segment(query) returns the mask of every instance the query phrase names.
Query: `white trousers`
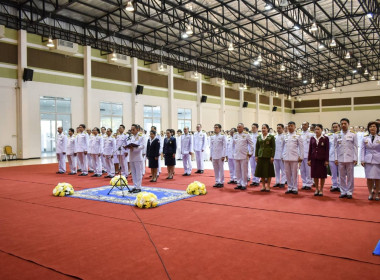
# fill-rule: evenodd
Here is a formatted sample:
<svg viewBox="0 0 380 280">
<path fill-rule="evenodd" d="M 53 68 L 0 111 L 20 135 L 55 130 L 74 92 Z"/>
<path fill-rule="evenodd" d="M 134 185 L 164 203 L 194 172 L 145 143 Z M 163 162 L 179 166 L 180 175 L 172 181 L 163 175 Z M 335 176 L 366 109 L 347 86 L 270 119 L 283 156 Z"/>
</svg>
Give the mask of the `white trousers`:
<svg viewBox="0 0 380 280">
<path fill-rule="evenodd" d="M 189 174 L 191 174 L 192 168 L 191 159 L 191 155 L 189 154 L 183 154 L 182 157 L 183 159 L 184 173 Z"/>
<path fill-rule="evenodd" d="M 228 164 L 229 168 L 230 178 L 231 181 L 235 181 L 236 180 L 235 167 L 235 163 L 234 159 L 228 159 Z"/>
<path fill-rule="evenodd" d="M 113 158 L 111 158 L 111 155 L 103 155 L 105 163 L 105 165 L 104 167 L 108 175 L 114 177 L 115 175 L 115 166 L 113 160 Z"/>
<path fill-rule="evenodd" d="M 300 170 L 302 182 L 302 186 L 304 186 L 311 187 L 313 184 L 313 182 L 311 178 L 311 167 L 307 165 L 308 159 L 306 158 L 304 158 L 301 164 Z"/>
<path fill-rule="evenodd" d="M 91 154 L 88 153 L 87 155 L 88 165 L 88 170 L 94 171 L 94 162 L 93 162 Z"/>
<path fill-rule="evenodd" d="M 77 173 L 77 156 L 74 156 L 73 154 L 71 155 L 67 155 L 69 165 L 70 169 L 70 172 L 73 173 Z"/>
<path fill-rule="evenodd" d="M 224 184 L 224 161 L 221 159 L 212 159 L 213 169 L 214 167 L 215 182 L 218 184 Z"/>
<path fill-rule="evenodd" d="M 275 172 L 276 180 L 276 184 L 285 184 L 286 180 L 286 176 L 284 163 L 283 160 L 279 159 L 274 159 Z"/>
<path fill-rule="evenodd" d="M 101 155 L 102 166 L 102 170 L 106 170 L 106 164 L 105 155 Z"/>
<path fill-rule="evenodd" d="M 121 172 L 123 176 L 128 176 L 129 174 L 128 170 L 128 166 L 127 157 L 126 158 L 125 154 L 120 154 L 122 155 L 117 155 L 117 156 L 119 163 L 119 168 L 121 168 Z"/>
<path fill-rule="evenodd" d="M 248 159 L 236 160 L 235 158 L 235 170 L 236 178 L 238 185 L 245 187 L 246 187 L 247 183 L 248 176 Z"/>
<path fill-rule="evenodd" d="M 66 172 L 66 155 L 62 153 L 57 153 L 56 155 L 57 157 L 59 172 Z"/>
<path fill-rule="evenodd" d="M 256 156 L 252 155 L 249 160 L 249 161 L 251 168 L 251 172 L 252 182 L 257 183 L 261 182 L 260 181 L 260 178 L 254 176 L 256 168 L 257 162 L 256 164 L 255 157 Z"/>
<path fill-rule="evenodd" d="M 352 195 L 354 190 L 354 163 L 352 162 L 347 162 L 343 163 L 339 162 L 339 172 L 340 186 L 341 194 L 348 195 Z"/>
<path fill-rule="evenodd" d="M 142 176 L 142 169 L 141 171 L 142 166 L 142 162 L 141 161 L 138 161 L 134 162 L 130 162 L 130 164 L 132 176 L 133 181 L 135 189 L 136 188 L 141 188 Z"/>
<path fill-rule="evenodd" d="M 77 153 L 78 161 L 78 165 L 80 169 L 81 169 L 83 174 L 88 174 L 88 160 L 87 155 L 84 154 L 84 152 L 79 152 Z"/>
<path fill-rule="evenodd" d="M 338 167 L 335 163 L 334 161 L 329 161 L 329 166 L 331 171 L 332 183 L 332 187 L 335 188 L 339 188 L 339 182 L 338 171 Z"/>
<path fill-rule="evenodd" d="M 287 180 L 288 188 L 288 190 L 298 190 L 298 161 L 284 161 L 285 172 Z"/>
<path fill-rule="evenodd" d="M 102 175 L 102 162 L 101 157 L 97 154 L 90 154 L 94 172 L 97 175 Z"/>
<path fill-rule="evenodd" d="M 197 170 L 204 170 L 204 165 L 203 152 L 201 151 L 195 151 L 196 158 Z"/>
</svg>

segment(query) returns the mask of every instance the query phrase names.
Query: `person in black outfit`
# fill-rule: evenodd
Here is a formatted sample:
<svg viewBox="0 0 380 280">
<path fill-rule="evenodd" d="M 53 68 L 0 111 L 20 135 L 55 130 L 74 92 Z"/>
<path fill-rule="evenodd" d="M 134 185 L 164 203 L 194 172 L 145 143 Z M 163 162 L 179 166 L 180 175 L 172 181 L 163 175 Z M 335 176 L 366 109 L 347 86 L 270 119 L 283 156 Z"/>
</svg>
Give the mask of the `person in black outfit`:
<svg viewBox="0 0 380 280">
<path fill-rule="evenodd" d="M 167 166 L 168 172 L 168 177 L 165 179 L 173 179 L 174 172 L 174 168 L 176 164 L 176 151 L 177 147 L 176 142 L 176 138 L 172 135 L 172 131 L 169 129 L 167 130 L 166 131 L 166 137 L 164 140 L 163 152 L 165 161 L 165 165 Z"/>
<path fill-rule="evenodd" d="M 149 168 L 151 168 L 152 180 L 151 178 L 150 182 L 156 182 L 157 180 L 157 176 L 158 162 L 160 154 L 160 141 L 156 135 L 156 131 L 152 130 L 150 132 L 150 137 L 147 144 L 147 152 L 146 156 L 147 156 L 149 163 Z"/>
</svg>

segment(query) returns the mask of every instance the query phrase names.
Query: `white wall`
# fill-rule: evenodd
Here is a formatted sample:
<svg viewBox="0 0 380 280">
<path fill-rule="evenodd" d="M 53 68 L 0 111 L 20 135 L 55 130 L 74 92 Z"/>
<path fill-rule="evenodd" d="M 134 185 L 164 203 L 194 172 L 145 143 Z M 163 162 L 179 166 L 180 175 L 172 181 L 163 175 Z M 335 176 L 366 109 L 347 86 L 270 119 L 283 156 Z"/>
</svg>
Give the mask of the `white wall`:
<svg viewBox="0 0 380 280">
<path fill-rule="evenodd" d="M 17 130 L 16 99 L 16 91 L 15 84 L 16 80 L 12 79 L 0 78 L 0 110 L 1 114 L 0 121 L 0 147 L 2 150 L 4 145 L 9 145 L 13 147 L 13 152 L 16 153 L 17 137 Z"/>
</svg>

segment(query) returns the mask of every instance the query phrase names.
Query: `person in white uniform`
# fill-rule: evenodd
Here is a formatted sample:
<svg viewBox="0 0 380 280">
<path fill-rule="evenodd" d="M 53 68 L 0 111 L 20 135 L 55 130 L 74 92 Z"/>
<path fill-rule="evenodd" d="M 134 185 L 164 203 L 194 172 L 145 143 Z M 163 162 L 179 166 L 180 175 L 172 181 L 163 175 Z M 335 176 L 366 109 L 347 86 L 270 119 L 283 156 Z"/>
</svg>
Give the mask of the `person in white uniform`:
<svg viewBox="0 0 380 280">
<path fill-rule="evenodd" d="M 177 136 L 175 137 L 176 139 L 177 148 L 176 155 L 176 159 L 178 160 L 182 160 L 181 145 L 181 140 L 182 130 L 178 129 L 180 130 L 177 130 Z"/>
<path fill-rule="evenodd" d="M 103 141 L 103 137 L 100 133 L 100 129 L 96 127 L 92 129 L 92 134 L 89 140 L 89 154 L 90 154 L 93 165 L 94 173 L 91 177 L 101 177 L 102 175 L 102 159 L 101 157 L 103 153 L 103 148 L 104 144 Z"/>
<path fill-rule="evenodd" d="M 136 124 L 132 124 L 131 129 L 132 136 L 127 144 L 127 148 L 129 148 L 129 158 L 132 176 L 134 187 L 131 191 L 137 191 L 141 190 L 142 174 L 142 165 L 143 157 L 142 153 L 145 145 L 145 139 L 141 133 L 139 133 L 139 126 Z"/>
<path fill-rule="evenodd" d="M 109 128 L 106 131 L 106 136 L 104 139 L 103 156 L 105 164 L 105 169 L 107 173 L 107 175 L 103 177 L 105 178 L 113 178 L 115 175 L 115 167 L 113 161 L 114 154 L 116 153 L 116 140 L 112 135 L 112 130 L 113 129 Z"/>
<path fill-rule="evenodd" d="M 67 137 L 63 132 L 63 128 L 58 126 L 57 130 L 56 141 L 56 153 L 58 164 L 58 169 L 57 174 L 64 174 L 66 171 L 66 159 L 67 141 Z"/>
<path fill-rule="evenodd" d="M 67 156 L 70 169 L 70 173 L 67 174 L 69 175 L 75 175 L 77 172 L 77 157 L 76 144 L 76 140 L 74 134 L 74 129 L 72 128 L 70 128 L 68 132 L 69 136 L 67 138 Z"/>
<path fill-rule="evenodd" d="M 129 175 L 128 170 L 128 149 L 125 148 L 127 144 L 127 139 L 130 137 L 124 133 L 125 129 L 125 125 L 121 124 L 118 130 L 118 134 L 116 138 L 116 154 L 118 159 L 119 165 L 119 169 L 121 170 L 121 174 L 126 177 Z"/>
<path fill-rule="evenodd" d="M 300 169 L 301 176 L 302 182 L 302 189 L 307 190 L 311 190 L 313 183 L 312 179 L 311 178 L 311 169 L 309 165 L 308 164 L 308 156 L 310 141 L 314 134 L 313 133 L 309 131 L 309 123 L 307 122 L 303 122 L 302 125 L 302 131 L 301 138 L 303 142 L 304 153 L 303 158 Z"/>
<path fill-rule="evenodd" d="M 214 124 L 214 135 L 210 139 L 210 161 L 212 161 L 213 166 L 214 170 L 215 180 L 215 185 L 212 187 L 220 188 L 224 187 L 224 162 L 226 155 L 226 147 L 227 143 L 225 135 L 221 133 L 221 128 L 222 128 L 220 124 Z"/>
<path fill-rule="evenodd" d="M 252 156 L 249 160 L 250 167 L 252 180 L 251 186 L 259 186 L 260 180 L 260 178 L 254 176 L 256 168 L 257 163 L 254 156 Z M 259 136 L 258 131 L 258 125 L 257 123 L 253 123 L 251 127 L 251 135 L 253 143 L 253 150 L 249 152 L 253 155 L 255 155 L 256 144 L 257 142 L 257 137 Z"/>
<path fill-rule="evenodd" d="M 229 136 L 227 139 L 227 152 L 226 152 L 229 169 L 230 177 L 230 181 L 227 183 L 230 184 L 237 184 L 236 178 L 235 167 L 234 156 L 233 137 L 234 133 L 238 132 L 237 131 L 236 128 L 232 128 L 229 132 L 230 135 Z"/>
<path fill-rule="evenodd" d="M 196 127 L 196 131 L 193 136 L 195 156 L 196 156 L 197 171 L 194 173 L 203 174 L 204 170 L 204 158 L 203 154 L 205 150 L 207 143 L 207 138 L 206 134 L 202 130 L 202 126 L 203 125 L 199 124 Z"/>
<path fill-rule="evenodd" d="M 94 164 L 92 160 L 92 158 L 90 154 L 91 153 L 87 153 L 86 158 L 87 156 L 88 166 L 88 171 L 89 173 L 93 173 L 94 171 Z M 92 130 L 88 128 L 86 131 L 89 137 L 90 140 L 92 134 Z"/>
<path fill-rule="evenodd" d="M 102 173 L 106 173 L 106 166 L 105 159 L 104 155 L 101 156 L 102 164 Z M 103 138 L 103 143 L 104 141 L 107 136 L 106 130 L 108 130 L 104 127 L 101 127 L 101 135 Z"/>
<path fill-rule="evenodd" d="M 79 132 L 76 137 L 76 146 L 79 165 L 80 168 L 82 173 L 77 176 L 87 176 L 88 174 L 88 158 L 87 158 L 89 143 L 89 135 L 85 131 L 86 127 L 84 124 L 80 124 L 79 127 Z"/>
<path fill-rule="evenodd" d="M 157 132 L 157 128 L 154 126 L 152 126 L 151 129 L 152 130 L 156 131 L 156 138 L 159 140 L 160 144 L 160 156 L 158 160 L 157 179 L 158 178 L 160 173 L 161 173 L 161 168 L 162 164 L 161 162 L 161 158 L 163 154 L 163 146 L 164 140 L 163 142 L 164 137 L 163 137 Z M 146 140 L 146 144 L 147 146 L 148 138 L 150 137 L 147 137 Z"/>
<path fill-rule="evenodd" d="M 287 179 L 288 188 L 285 194 L 298 194 L 298 164 L 302 162 L 304 155 L 304 150 L 302 138 L 296 134 L 295 129 L 295 122 L 291 121 L 288 124 L 288 132 L 285 136 L 283 143 L 283 151 L 282 158 L 284 162 L 285 172 Z"/>
<path fill-rule="evenodd" d="M 184 133 L 181 137 L 181 151 L 183 162 L 184 169 L 184 173 L 183 176 L 190 176 L 191 174 L 192 168 L 191 157 L 193 153 L 193 136 L 189 133 L 189 129 L 188 127 L 184 127 Z"/>
<path fill-rule="evenodd" d="M 234 162 L 235 160 L 235 172 L 237 180 L 237 185 L 234 189 L 246 190 L 248 173 L 248 159 L 252 156 L 251 152 L 254 151 L 253 143 L 252 138 L 244 129 L 244 124 L 239 123 L 237 127 L 237 132 L 233 136 Z"/>
<path fill-rule="evenodd" d="M 335 151 L 335 163 L 339 168 L 340 186 L 341 194 L 338 198 L 345 198 L 352 199 L 354 188 L 354 167 L 357 163 L 358 151 L 357 135 L 352 131 L 348 131 L 349 125 L 349 121 L 346 117 L 340 120 L 341 132 L 337 134 L 334 141 Z"/>
<path fill-rule="evenodd" d="M 361 158 L 362 145 L 364 137 L 364 128 L 363 126 L 359 126 L 356 132 L 358 143 L 358 163 L 356 164 L 360 165 L 362 156 Z"/>
<path fill-rule="evenodd" d="M 285 138 L 284 129 L 284 125 L 282 124 L 278 124 L 277 127 L 277 135 L 275 135 L 275 147 L 276 147 L 274 159 L 275 172 L 276 180 L 277 181 L 273 187 L 285 188 L 286 177 L 284 163 L 282 159 L 283 151 L 283 143 Z"/>
<path fill-rule="evenodd" d="M 329 165 L 331 173 L 332 181 L 332 185 L 330 189 L 330 192 L 340 192 L 339 178 L 338 173 L 338 167 L 335 163 L 335 148 L 334 143 L 335 135 L 339 133 L 340 131 L 340 125 L 336 122 L 335 121 L 332 125 L 332 132 L 327 134 L 327 135 L 329 139 Z"/>
</svg>

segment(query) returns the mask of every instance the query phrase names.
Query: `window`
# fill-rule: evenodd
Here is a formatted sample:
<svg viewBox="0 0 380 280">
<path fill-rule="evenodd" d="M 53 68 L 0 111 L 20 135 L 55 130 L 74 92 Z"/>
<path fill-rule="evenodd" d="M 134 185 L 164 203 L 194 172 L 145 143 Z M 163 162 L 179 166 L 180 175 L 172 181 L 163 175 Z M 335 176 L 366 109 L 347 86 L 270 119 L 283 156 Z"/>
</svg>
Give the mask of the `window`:
<svg viewBox="0 0 380 280">
<path fill-rule="evenodd" d="M 158 134 L 161 130 L 161 113 L 160 106 L 144 106 L 144 128 L 146 131 L 150 131 L 151 130 L 151 126 L 155 126 L 157 129 Z"/>
<path fill-rule="evenodd" d="M 191 131 L 192 123 L 192 113 L 191 109 L 186 109 L 178 108 L 177 118 L 178 122 L 178 129 L 181 129 L 183 132 L 183 128 L 188 126 Z"/>
<path fill-rule="evenodd" d="M 112 128 L 113 132 L 116 132 L 120 125 L 123 124 L 123 105 L 118 103 L 113 103 L 101 102 L 100 105 L 100 127 Z"/>
</svg>

